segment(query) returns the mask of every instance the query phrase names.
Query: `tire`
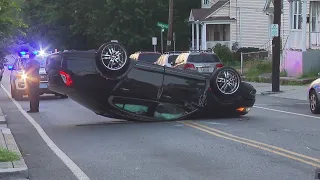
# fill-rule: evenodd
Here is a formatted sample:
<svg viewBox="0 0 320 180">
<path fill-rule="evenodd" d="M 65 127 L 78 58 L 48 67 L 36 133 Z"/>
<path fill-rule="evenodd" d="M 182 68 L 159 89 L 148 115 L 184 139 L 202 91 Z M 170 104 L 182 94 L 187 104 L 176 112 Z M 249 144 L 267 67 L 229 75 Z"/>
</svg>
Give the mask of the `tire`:
<svg viewBox="0 0 320 180">
<path fill-rule="evenodd" d="M 112 79 L 114 80 L 119 79 L 123 76 L 124 76 L 126 72 L 128 69 L 130 62 L 127 52 L 124 46 L 119 43 L 115 42 L 110 42 L 108 43 L 102 44 L 98 50 L 97 50 L 95 59 L 97 68 L 101 75 L 108 79 Z M 110 58 L 106 57 L 109 56 Z"/>
<path fill-rule="evenodd" d="M 224 102 L 224 103 L 236 101 L 239 96 L 241 83 L 241 77 L 239 73 L 233 68 L 229 67 L 224 67 L 214 71 L 210 78 L 210 86 L 211 90 L 216 98 L 220 101 Z"/>
<path fill-rule="evenodd" d="M 16 100 L 22 100 L 23 98 L 23 94 L 16 91 L 14 91 L 14 96 L 12 97 Z"/>
<path fill-rule="evenodd" d="M 310 111 L 314 114 L 320 114 L 320 106 L 316 91 L 312 89 L 309 93 L 309 103 Z"/>
</svg>

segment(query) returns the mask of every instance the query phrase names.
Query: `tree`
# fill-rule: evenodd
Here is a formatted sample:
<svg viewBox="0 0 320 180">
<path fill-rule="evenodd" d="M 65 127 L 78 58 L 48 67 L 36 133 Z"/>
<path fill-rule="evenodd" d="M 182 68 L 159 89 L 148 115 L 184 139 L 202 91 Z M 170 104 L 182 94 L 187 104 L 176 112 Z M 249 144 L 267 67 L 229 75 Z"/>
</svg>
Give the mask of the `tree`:
<svg viewBox="0 0 320 180">
<path fill-rule="evenodd" d="M 26 27 L 22 20 L 19 17 L 19 11 L 21 10 L 18 5 L 17 1 L 7 0 L 0 0 L 0 62 L 4 62 L 5 61 L 5 57 L 8 52 L 8 47 L 14 43 L 13 38 L 17 35 L 24 35 L 23 31 L 20 29 Z"/>
<path fill-rule="evenodd" d="M 160 29 L 156 26 L 157 22 L 167 23 L 168 19 L 168 0 L 160 0 L 156 1 L 144 0 L 84 0 L 33 0 L 26 3 L 23 9 L 24 16 L 26 17 L 25 21 L 30 27 L 27 33 L 29 38 L 28 41 L 35 46 L 40 43 L 44 44 L 52 48 L 65 49 L 76 49 L 81 50 L 90 49 L 94 49 L 103 43 L 110 40 L 115 39 L 124 44 L 130 53 L 139 50 L 154 50 L 150 40 L 154 35 L 160 39 Z M 174 30 L 177 35 L 177 48 L 184 49 L 188 48 L 189 44 L 190 29 L 186 21 L 189 16 L 190 9 L 198 7 L 200 3 L 195 1 L 175 0 L 175 19 Z"/>
</svg>

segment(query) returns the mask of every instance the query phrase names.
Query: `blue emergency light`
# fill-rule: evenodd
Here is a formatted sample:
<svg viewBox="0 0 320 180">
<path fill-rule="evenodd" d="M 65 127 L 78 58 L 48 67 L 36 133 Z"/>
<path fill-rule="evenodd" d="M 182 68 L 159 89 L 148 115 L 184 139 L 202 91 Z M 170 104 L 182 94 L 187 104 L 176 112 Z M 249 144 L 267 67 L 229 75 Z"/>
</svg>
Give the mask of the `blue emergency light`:
<svg viewBox="0 0 320 180">
<path fill-rule="evenodd" d="M 38 55 L 39 53 L 39 51 L 34 51 L 33 53 L 34 55 Z"/>
<path fill-rule="evenodd" d="M 26 55 L 26 52 L 25 51 L 21 51 L 20 54 L 21 55 Z"/>
<path fill-rule="evenodd" d="M 13 70 L 13 66 L 11 65 L 9 65 L 8 68 L 8 70 Z"/>
</svg>

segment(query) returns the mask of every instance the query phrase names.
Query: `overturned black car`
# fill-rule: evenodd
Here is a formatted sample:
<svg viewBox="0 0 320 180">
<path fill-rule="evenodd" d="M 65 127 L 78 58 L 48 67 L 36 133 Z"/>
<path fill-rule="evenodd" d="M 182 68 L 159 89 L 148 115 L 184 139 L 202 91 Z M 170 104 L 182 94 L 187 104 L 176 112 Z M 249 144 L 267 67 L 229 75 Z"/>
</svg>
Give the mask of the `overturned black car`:
<svg viewBox="0 0 320 180">
<path fill-rule="evenodd" d="M 60 52 L 52 54 L 48 57 L 46 70 L 48 75 L 49 89 L 57 93 L 66 95 L 70 98 L 98 114 L 106 117 L 136 121 L 152 121 L 188 119 L 198 117 L 211 117 L 220 114 L 224 114 L 230 116 L 238 116 L 247 114 L 250 109 L 254 104 L 256 91 L 251 85 L 245 82 L 241 82 L 241 77 L 235 69 L 229 67 L 225 67 L 215 70 L 210 76 L 204 75 L 196 71 L 176 69 L 149 63 L 136 61 L 129 58 L 125 48 L 120 44 L 116 42 L 111 42 L 102 45 L 97 51 L 74 51 Z"/>
</svg>

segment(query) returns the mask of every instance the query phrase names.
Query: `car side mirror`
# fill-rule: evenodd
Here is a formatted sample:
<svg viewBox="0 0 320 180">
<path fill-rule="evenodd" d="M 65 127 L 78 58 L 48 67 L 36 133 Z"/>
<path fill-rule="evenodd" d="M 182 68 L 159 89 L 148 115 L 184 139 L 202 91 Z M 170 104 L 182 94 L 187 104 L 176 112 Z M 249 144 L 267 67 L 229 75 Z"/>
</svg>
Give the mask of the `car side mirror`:
<svg viewBox="0 0 320 180">
<path fill-rule="evenodd" d="M 173 66 L 175 65 L 175 62 L 172 62 L 170 63 L 172 67 Z"/>
<path fill-rule="evenodd" d="M 8 65 L 7 67 L 9 68 L 7 69 L 11 71 L 15 69 L 13 65 Z"/>
</svg>

